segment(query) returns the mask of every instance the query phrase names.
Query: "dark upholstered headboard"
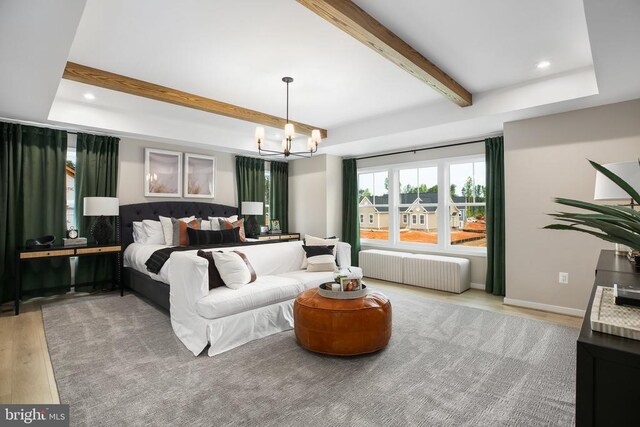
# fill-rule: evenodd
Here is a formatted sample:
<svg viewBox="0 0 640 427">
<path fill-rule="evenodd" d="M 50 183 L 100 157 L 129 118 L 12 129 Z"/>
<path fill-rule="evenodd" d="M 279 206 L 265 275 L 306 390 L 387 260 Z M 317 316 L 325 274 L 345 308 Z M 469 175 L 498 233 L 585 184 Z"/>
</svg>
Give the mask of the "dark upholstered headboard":
<svg viewBox="0 0 640 427">
<path fill-rule="evenodd" d="M 120 241 L 124 248 L 133 242 L 133 222 L 146 219 L 159 220 L 159 216 L 163 216 L 179 218 L 183 217 L 194 216 L 205 219 L 211 216 L 230 216 L 238 214 L 238 207 L 209 203 L 186 201 L 167 201 L 165 202 L 154 202 L 125 205 L 120 206 L 119 231 Z"/>
</svg>

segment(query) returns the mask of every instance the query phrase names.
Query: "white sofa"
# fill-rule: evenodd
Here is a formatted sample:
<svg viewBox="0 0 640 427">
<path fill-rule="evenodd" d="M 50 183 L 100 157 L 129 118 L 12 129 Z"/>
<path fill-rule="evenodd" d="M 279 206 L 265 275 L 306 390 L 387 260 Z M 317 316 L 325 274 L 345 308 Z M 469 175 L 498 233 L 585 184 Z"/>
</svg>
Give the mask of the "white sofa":
<svg viewBox="0 0 640 427">
<path fill-rule="evenodd" d="M 257 280 L 237 290 L 221 287 L 209 290 L 208 283 L 208 261 L 192 252 L 175 252 L 171 255 L 169 276 L 170 286 L 170 311 L 173 330 L 183 343 L 194 355 L 198 355 L 209 345 L 208 356 L 216 355 L 256 339 L 293 328 L 293 302 L 299 293 L 333 279 L 333 272 L 309 272 L 300 269 L 304 255 L 301 242 L 285 242 L 219 249 L 224 251 L 239 250 L 246 255 L 257 275 Z M 351 265 L 350 244 L 340 242 L 337 246 L 337 260 L 340 267 L 345 268 Z"/>
</svg>

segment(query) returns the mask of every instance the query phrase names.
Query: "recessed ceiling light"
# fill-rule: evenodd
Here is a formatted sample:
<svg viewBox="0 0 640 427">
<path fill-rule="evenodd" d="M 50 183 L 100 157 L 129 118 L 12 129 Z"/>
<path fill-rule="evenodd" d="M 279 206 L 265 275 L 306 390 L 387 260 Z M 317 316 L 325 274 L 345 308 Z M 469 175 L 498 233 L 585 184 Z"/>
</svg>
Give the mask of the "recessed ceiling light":
<svg viewBox="0 0 640 427">
<path fill-rule="evenodd" d="M 91 93 L 85 93 L 84 96 L 85 99 L 89 100 L 93 100 L 95 99 L 95 95 Z"/>
<path fill-rule="evenodd" d="M 547 68 L 551 65 L 550 62 L 545 60 L 546 61 L 541 61 L 537 64 L 537 68 L 540 69 L 545 69 Z"/>
</svg>

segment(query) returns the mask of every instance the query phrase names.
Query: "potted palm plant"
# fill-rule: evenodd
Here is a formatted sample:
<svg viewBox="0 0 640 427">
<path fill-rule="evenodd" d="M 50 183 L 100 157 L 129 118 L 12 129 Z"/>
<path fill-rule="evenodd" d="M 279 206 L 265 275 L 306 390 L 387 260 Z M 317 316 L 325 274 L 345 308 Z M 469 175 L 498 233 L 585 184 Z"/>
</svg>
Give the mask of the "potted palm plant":
<svg viewBox="0 0 640 427">
<path fill-rule="evenodd" d="M 637 255 L 640 250 L 640 212 L 635 210 L 633 204 L 640 204 L 640 194 L 632 186 L 617 175 L 598 163 L 589 160 L 590 164 L 598 171 L 608 178 L 628 194 L 632 201 L 631 206 L 601 205 L 577 200 L 562 198 L 554 198 L 555 202 L 562 205 L 589 211 L 588 213 L 561 212 L 548 214 L 560 223 L 545 225 L 545 229 L 577 231 L 595 236 L 606 241 L 624 245 L 629 247 L 635 255 L 636 268 L 640 267 L 640 256 Z M 640 159 L 637 166 L 640 167 Z"/>
</svg>

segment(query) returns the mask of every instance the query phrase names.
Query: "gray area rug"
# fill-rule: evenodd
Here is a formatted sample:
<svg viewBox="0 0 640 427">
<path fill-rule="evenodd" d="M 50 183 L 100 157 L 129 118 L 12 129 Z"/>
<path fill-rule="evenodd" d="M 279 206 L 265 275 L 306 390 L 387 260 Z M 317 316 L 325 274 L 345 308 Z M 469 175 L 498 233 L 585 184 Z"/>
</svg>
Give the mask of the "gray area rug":
<svg viewBox="0 0 640 427">
<path fill-rule="evenodd" d="M 393 304 L 393 335 L 387 349 L 367 357 L 339 358 L 316 355 L 298 347 L 292 330 L 253 342 L 212 358 L 206 356 L 194 357 L 173 334 L 168 316 L 134 295 L 93 297 L 47 305 L 42 308 L 46 335 L 61 401 L 70 404 L 72 425 L 93 426 L 219 426 L 236 425 L 291 426 L 335 425 L 362 426 L 388 425 L 455 426 L 568 426 L 574 424 L 575 342 L 579 331 L 548 323 L 440 302 L 421 297 L 386 292 Z"/>
</svg>

